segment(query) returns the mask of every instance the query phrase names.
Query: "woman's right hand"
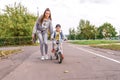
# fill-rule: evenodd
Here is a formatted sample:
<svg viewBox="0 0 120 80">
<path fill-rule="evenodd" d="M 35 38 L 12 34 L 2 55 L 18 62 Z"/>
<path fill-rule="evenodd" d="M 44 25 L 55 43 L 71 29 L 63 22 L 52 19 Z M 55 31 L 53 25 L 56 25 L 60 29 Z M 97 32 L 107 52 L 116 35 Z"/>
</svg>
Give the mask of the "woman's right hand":
<svg viewBox="0 0 120 80">
<path fill-rule="evenodd" d="M 32 35 L 32 39 L 34 39 L 35 35 L 33 33 Z"/>
</svg>

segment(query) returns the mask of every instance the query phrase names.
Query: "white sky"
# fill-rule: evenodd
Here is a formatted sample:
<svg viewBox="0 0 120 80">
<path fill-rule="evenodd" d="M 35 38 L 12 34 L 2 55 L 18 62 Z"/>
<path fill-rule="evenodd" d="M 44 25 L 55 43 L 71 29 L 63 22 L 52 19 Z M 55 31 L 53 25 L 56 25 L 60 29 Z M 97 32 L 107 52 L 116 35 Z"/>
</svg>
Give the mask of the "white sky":
<svg viewBox="0 0 120 80">
<path fill-rule="evenodd" d="M 22 4 L 23 5 L 28 8 L 29 12 L 36 14 L 37 14 L 37 6 L 39 9 L 39 14 L 42 14 L 47 7 L 49 7 L 51 11 L 52 15 L 53 22 L 53 26 L 54 26 L 58 23 L 62 25 L 62 30 L 63 30 L 65 34 L 66 34 L 70 33 L 68 31 L 70 27 L 75 27 L 75 29 L 78 25 L 81 18 L 82 19 L 88 20 L 93 24 L 97 26 L 99 26 L 103 24 L 105 22 L 109 22 L 115 27 L 117 32 L 119 32 L 120 30 L 120 12 L 119 7 L 120 9 L 120 0 L 0 0 L 0 9 L 4 9 L 5 7 L 5 5 L 12 4 L 14 4 L 14 2 L 18 2 L 17 3 L 21 2 Z"/>
</svg>

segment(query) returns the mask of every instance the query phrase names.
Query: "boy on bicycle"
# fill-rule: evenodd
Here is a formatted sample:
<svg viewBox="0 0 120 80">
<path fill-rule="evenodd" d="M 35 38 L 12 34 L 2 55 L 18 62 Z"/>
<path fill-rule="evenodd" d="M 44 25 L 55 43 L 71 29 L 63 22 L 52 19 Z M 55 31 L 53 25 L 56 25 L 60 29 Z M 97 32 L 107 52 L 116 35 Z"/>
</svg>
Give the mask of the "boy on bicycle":
<svg viewBox="0 0 120 80">
<path fill-rule="evenodd" d="M 63 53 L 62 46 L 62 42 L 65 38 L 65 37 L 61 29 L 61 25 L 59 24 L 57 24 L 55 28 L 56 28 L 56 29 L 51 36 L 52 42 L 52 53 L 56 52 L 55 51 L 55 45 L 57 41 L 59 41 L 61 52 L 62 50 L 62 55 Z M 62 57 L 64 58 L 63 54 Z"/>
</svg>

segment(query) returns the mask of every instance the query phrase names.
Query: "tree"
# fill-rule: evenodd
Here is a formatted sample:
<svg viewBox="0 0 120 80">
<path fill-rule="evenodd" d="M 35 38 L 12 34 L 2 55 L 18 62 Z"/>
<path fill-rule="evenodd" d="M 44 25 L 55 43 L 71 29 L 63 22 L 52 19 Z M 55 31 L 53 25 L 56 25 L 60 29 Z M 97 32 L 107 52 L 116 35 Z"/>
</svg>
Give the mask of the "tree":
<svg viewBox="0 0 120 80">
<path fill-rule="evenodd" d="M 77 39 L 95 39 L 95 35 L 96 37 L 95 33 L 96 35 L 96 28 L 95 30 L 96 27 L 95 26 L 90 24 L 90 21 L 86 20 L 86 21 L 82 19 L 83 20 L 80 20 L 79 26 L 77 28 Z"/>
<path fill-rule="evenodd" d="M 98 28 L 98 34 L 99 32 L 98 38 L 102 39 L 103 38 L 107 39 L 108 38 L 115 37 L 117 33 L 115 30 L 115 29 L 111 24 L 106 22 L 107 23 L 105 23 L 101 26 Z"/>
<path fill-rule="evenodd" d="M 69 30 L 69 34 L 68 39 L 73 40 L 77 39 L 76 38 L 76 33 L 74 28 L 70 28 Z"/>
<path fill-rule="evenodd" d="M 14 3 L 14 4 L 13 6 L 9 5 L 6 5 L 6 8 L 4 10 L 4 14 L 0 14 L 0 34 L 1 32 L 0 37 L 8 37 L 23 36 L 31 36 L 33 26 L 37 17 L 35 15 L 31 14 L 27 11 L 27 8 L 26 8 L 19 3 L 19 4 Z"/>
<path fill-rule="evenodd" d="M 101 39 L 105 38 L 105 39 L 113 37 L 116 37 L 117 32 L 116 32 L 114 27 L 109 23 L 107 23 L 107 22 L 103 24 L 103 25 L 98 28 L 91 24 L 90 25 L 90 21 L 81 19 L 79 23 L 79 27 L 78 25 L 77 30 L 76 32 L 75 29 L 70 28 L 69 31 L 69 39 L 79 39 L 77 40 L 84 39 L 88 39 L 86 40 L 91 39 L 97 39 L 95 38 Z"/>
</svg>

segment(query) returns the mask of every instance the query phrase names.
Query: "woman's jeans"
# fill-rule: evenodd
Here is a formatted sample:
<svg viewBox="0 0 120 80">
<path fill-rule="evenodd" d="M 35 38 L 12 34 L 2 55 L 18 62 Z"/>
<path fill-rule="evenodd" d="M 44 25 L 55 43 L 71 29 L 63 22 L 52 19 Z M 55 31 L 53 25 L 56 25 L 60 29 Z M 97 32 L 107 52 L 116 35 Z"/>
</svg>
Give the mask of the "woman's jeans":
<svg viewBox="0 0 120 80">
<path fill-rule="evenodd" d="M 48 38 L 48 34 L 47 33 L 39 32 L 38 31 L 38 36 L 40 44 L 40 47 L 41 55 L 44 56 L 44 52 L 45 52 L 46 55 L 48 52 L 48 46 L 47 42 Z M 44 50 L 45 50 L 46 51 L 44 51 Z"/>
</svg>

